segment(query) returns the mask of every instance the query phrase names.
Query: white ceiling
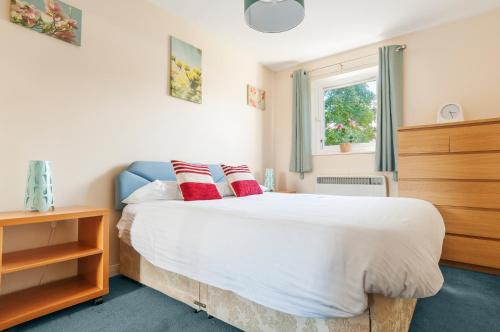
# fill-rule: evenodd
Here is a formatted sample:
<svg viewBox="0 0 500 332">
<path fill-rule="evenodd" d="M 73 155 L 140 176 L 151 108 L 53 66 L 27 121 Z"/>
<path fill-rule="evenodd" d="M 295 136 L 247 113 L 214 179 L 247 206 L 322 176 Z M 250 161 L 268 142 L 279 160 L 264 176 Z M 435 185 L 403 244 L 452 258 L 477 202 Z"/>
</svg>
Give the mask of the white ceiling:
<svg viewBox="0 0 500 332">
<path fill-rule="evenodd" d="M 173 14 L 184 18 L 208 31 L 216 33 L 228 41 L 254 55 L 259 62 L 276 71 L 290 67 L 299 63 L 323 57 L 442 23 L 477 14 L 500 6 L 500 0 L 305 0 L 306 16 L 302 24 L 293 30 L 278 34 L 265 34 L 254 31 L 245 24 L 243 10 L 244 0 L 151 0 Z"/>
</svg>

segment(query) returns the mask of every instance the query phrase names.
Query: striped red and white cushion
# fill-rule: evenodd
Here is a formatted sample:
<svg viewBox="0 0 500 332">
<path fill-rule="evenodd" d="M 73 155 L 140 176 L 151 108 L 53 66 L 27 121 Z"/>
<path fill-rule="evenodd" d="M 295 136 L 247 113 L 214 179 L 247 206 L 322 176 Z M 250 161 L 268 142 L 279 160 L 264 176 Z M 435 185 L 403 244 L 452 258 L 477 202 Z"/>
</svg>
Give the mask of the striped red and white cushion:
<svg viewBox="0 0 500 332">
<path fill-rule="evenodd" d="M 207 200 L 222 199 L 222 198 L 213 180 L 209 167 L 205 165 L 197 165 L 175 160 L 171 161 L 175 172 L 177 181 L 181 194 L 182 198 L 186 201 Z"/>
<path fill-rule="evenodd" d="M 236 197 L 243 197 L 253 195 L 263 194 L 262 190 L 260 186 L 253 176 L 248 166 L 244 165 L 238 166 L 233 166 L 221 165 L 227 180 Z"/>
</svg>

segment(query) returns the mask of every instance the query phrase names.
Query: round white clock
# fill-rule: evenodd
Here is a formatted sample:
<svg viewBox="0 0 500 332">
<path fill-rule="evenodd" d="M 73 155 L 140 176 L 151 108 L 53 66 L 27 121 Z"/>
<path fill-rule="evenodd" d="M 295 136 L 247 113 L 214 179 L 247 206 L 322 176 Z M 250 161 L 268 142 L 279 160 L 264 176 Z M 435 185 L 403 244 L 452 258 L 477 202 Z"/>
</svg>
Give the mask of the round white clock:
<svg viewBox="0 0 500 332">
<path fill-rule="evenodd" d="M 464 119 L 463 112 L 461 107 L 459 104 L 449 103 L 451 104 L 446 104 L 438 111 L 437 122 L 439 123 L 454 122 L 463 121 Z"/>
</svg>

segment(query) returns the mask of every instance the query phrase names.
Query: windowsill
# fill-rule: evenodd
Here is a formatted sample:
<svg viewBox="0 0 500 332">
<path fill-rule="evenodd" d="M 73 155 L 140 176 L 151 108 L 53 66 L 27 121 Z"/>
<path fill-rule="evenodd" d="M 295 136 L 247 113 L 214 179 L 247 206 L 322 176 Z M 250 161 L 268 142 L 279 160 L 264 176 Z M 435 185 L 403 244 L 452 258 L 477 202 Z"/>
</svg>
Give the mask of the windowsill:
<svg viewBox="0 0 500 332">
<path fill-rule="evenodd" d="M 316 156 L 320 156 L 339 155 L 349 155 L 368 154 L 375 154 L 375 151 L 352 151 L 348 152 L 332 151 L 324 151 L 326 152 L 314 153 L 311 155 Z"/>
<path fill-rule="evenodd" d="M 325 148 L 311 152 L 313 156 L 317 156 L 340 155 L 345 155 L 368 154 L 375 154 L 375 145 L 374 141 L 369 143 L 365 143 L 353 144 L 350 152 L 341 152 L 339 146 L 329 146 Z"/>
</svg>

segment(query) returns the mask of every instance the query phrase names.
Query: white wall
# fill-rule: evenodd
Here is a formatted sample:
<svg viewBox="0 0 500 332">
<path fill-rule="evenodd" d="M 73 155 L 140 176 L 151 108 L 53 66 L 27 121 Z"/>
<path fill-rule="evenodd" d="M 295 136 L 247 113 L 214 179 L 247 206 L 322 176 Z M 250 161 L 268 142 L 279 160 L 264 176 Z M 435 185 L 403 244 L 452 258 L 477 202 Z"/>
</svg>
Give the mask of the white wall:
<svg viewBox="0 0 500 332">
<path fill-rule="evenodd" d="M 113 183 L 115 175 L 131 162 L 137 160 L 156 160 L 167 161 L 174 158 L 198 162 L 248 163 L 260 175 L 269 161 L 264 158 L 265 139 L 272 135 L 264 123 L 270 123 L 271 110 L 263 112 L 246 106 L 246 83 L 267 89 L 271 98 L 272 73 L 258 64 L 243 51 L 232 47 L 219 38 L 166 12 L 143 0 L 68 0 L 67 2 L 83 10 L 82 47 L 77 47 L 8 22 L 8 1 L 3 1 L 0 10 L 0 151 L 0 211 L 22 209 L 28 160 L 44 159 L 53 161 L 56 206 L 78 205 L 82 204 L 113 208 Z M 169 34 L 203 49 L 203 104 L 199 105 L 169 97 L 167 91 Z M 5 250 L 9 251 L 46 245 L 50 229 L 45 225 L 6 230 Z M 3 278 L 2 291 L 39 283 L 43 270 Z M 118 241 L 115 226 L 119 213 L 113 213 L 111 220 L 111 266 L 118 263 Z M 58 226 L 53 243 L 67 241 L 74 233 L 74 226 Z M 48 271 L 43 279 L 57 278 L 57 273 Z"/>
<path fill-rule="evenodd" d="M 444 103 L 457 102 L 463 106 L 466 120 L 496 117 L 500 117 L 500 67 L 498 63 L 500 52 L 499 34 L 500 30 L 500 9 L 485 14 L 410 34 L 340 54 L 303 64 L 292 69 L 276 73 L 274 80 L 274 100 L 273 131 L 275 155 L 273 164 L 276 169 L 278 186 L 284 189 L 293 189 L 303 192 L 315 192 L 315 178 L 320 175 L 374 175 L 374 154 L 317 156 L 313 158 L 314 172 L 306 175 L 304 180 L 300 180 L 299 176 L 288 171 L 291 151 L 292 87 L 291 72 L 297 68 L 312 69 L 377 53 L 378 46 L 394 44 L 407 44 L 409 48 L 405 51 L 404 94 L 404 125 L 431 124 L 436 122 L 437 111 Z M 349 66 L 360 66 L 373 62 L 373 56 L 350 64 Z M 397 183 L 391 182 L 391 195 L 397 195 Z"/>
</svg>

